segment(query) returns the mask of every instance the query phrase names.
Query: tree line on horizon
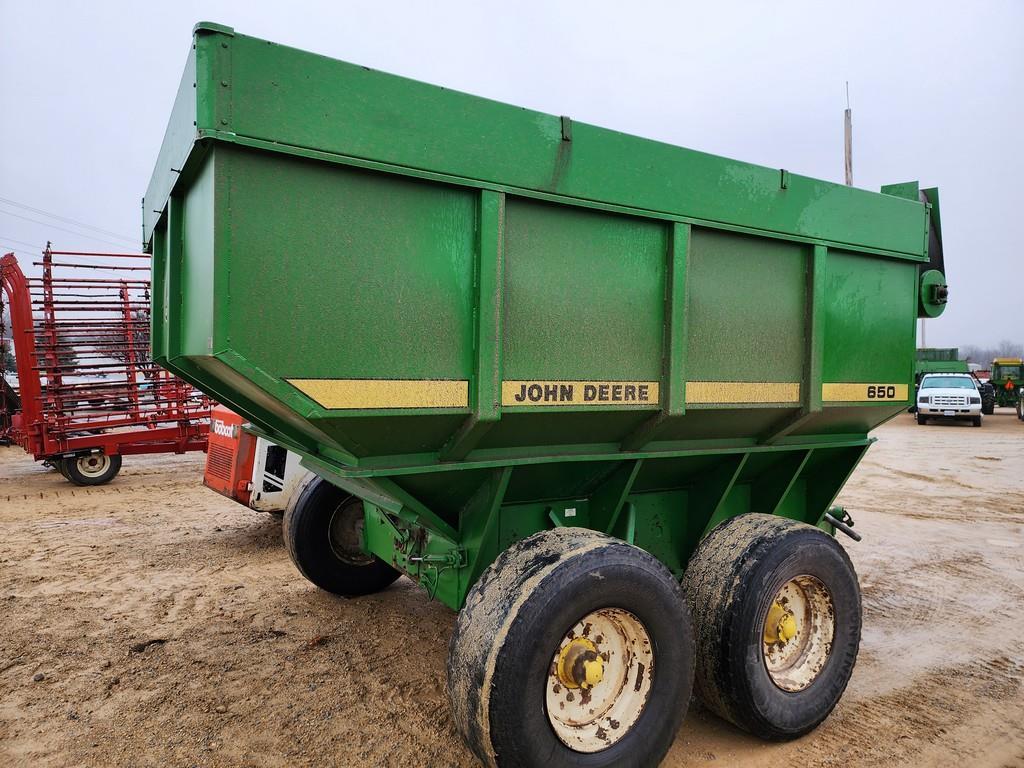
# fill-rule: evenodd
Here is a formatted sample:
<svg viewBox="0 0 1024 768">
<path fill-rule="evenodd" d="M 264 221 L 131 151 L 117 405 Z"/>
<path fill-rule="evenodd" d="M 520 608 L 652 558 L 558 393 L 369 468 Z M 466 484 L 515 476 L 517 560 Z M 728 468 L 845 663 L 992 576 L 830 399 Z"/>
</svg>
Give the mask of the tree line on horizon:
<svg viewBox="0 0 1024 768">
<path fill-rule="evenodd" d="M 1008 340 L 1004 340 L 993 346 L 967 345 L 960 348 L 960 358 L 969 362 L 989 366 L 995 358 L 1005 357 L 1014 358 L 1024 358 L 1024 343 L 1015 342 Z"/>
</svg>

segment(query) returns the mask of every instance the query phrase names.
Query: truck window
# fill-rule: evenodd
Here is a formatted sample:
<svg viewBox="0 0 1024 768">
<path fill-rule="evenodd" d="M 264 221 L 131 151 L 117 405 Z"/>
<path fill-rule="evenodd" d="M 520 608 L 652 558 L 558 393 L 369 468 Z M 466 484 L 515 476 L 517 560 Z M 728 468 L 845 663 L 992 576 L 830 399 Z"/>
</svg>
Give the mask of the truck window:
<svg viewBox="0 0 1024 768">
<path fill-rule="evenodd" d="M 954 388 L 975 389 L 975 385 L 971 379 L 966 377 L 953 377 L 931 376 L 924 379 L 921 384 L 921 389 L 946 388 Z"/>
</svg>

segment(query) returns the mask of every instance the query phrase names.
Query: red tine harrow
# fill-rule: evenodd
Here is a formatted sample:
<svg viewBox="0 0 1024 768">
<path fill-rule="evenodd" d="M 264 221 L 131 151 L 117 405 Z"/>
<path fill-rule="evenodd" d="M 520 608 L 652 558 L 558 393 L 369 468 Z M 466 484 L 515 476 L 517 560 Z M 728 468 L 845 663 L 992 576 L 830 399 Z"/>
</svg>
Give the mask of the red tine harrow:
<svg viewBox="0 0 1024 768">
<path fill-rule="evenodd" d="M 0 378 L 0 440 L 18 444 L 37 459 L 51 464 L 77 485 L 95 485 L 110 481 L 121 468 L 121 455 L 206 450 L 211 403 L 208 397 L 156 365 L 150 359 L 150 288 L 148 255 L 55 251 L 47 247 L 40 261 L 32 263 L 42 271 L 41 276 L 26 276 L 12 253 L 0 257 L 0 310 L 7 299 L 12 327 L 5 330 L 0 312 L 0 359 L 9 342 L 3 341 L 8 332 L 14 348 L 17 383 Z"/>
</svg>

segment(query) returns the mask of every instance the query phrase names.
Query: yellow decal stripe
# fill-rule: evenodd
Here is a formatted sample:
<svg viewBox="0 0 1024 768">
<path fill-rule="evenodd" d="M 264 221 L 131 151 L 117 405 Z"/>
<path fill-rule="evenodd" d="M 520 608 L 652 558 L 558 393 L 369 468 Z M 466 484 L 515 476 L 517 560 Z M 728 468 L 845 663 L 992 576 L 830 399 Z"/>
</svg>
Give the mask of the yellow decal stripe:
<svg viewBox="0 0 1024 768">
<path fill-rule="evenodd" d="M 425 408 L 468 408 L 468 380 L 389 380 L 367 379 L 286 379 L 290 384 L 325 408 L 332 409 Z"/>
<path fill-rule="evenodd" d="M 688 381 L 686 385 L 686 402 L 692 404 L 729 404 L 752 403 L 798 403 L 800 399 L 800 382 L 734 382 L 712 381 Z"/>
<path fill-rule="evenodd" d="M 901 384 L 869 383 L 823 383 L 822 388 L 822 402 L 893 402 L 904 401 L 908 400 L 909 385 L 905 383 Z"/>
<path fill-rule="evenodd" d="M 659 383 L 655 381 L 585 381 L 563 380 L 510 380 L 502 382 L 502 405 L 510 407 L 526 406 L 659 405 Z"/>
</svg>

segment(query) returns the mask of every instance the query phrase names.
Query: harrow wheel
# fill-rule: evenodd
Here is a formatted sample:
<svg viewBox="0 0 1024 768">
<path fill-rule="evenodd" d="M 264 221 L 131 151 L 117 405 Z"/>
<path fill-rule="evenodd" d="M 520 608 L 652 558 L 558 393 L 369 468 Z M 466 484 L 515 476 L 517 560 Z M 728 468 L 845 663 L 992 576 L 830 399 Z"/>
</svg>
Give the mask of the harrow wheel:
<svg viewBox="0 0 1024 768">
<path fill-rule="evenodd" d="M 110 455 L 102 453 L 90 453 L 77 456 L 63 458 L 60 462 L 60 472 L 72 483 L 79 486 L 96 486 L 110 482 L 120 471 L 122 464 L 122 459 L 120 455 Z"/>
</svg>

